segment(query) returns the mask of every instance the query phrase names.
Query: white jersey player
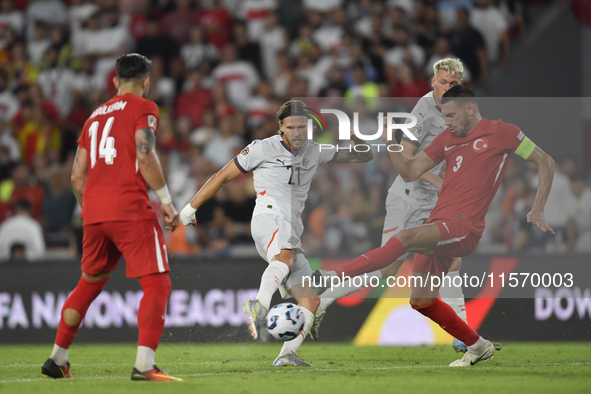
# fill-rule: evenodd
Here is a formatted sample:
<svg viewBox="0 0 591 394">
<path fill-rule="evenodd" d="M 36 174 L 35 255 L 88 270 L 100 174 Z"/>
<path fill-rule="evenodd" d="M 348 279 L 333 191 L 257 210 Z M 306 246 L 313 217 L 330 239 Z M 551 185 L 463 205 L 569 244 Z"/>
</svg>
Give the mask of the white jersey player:
<svg viewBox="0 0 591 394">
<path fill-rule="evenodd" d="M 442 162 L 430 171 L 426 173 L 414 182 L 404 182 L 400 174 L 396 179 L 388 191 L 386 202 L 386 214 L 382 238 L 382 247 L 392 237 L 403 230 L 425 224 L 437 200 L 437 194 L 441 188 L 443 181 L 439 176 Z M 417 119 L 417 125 L 410 130 L 417 140 L 412 140 L 405 135 L 401 143 L 404 153 L 408 156 L 415 156 L 428 146 L 438 134 L 446 128 L 444 118 L 440 109 L 440 98 L 451 87 L 458 84 L 462 84 L 463 65 L 459 60 L 447 58 L 436 62 L 433 67 L 434 75 L 431 82 L 434 90 L 421 98 L 411 112 Z M 336 300 L 361 289 L 348 281 L 339 287 L 322 293 L 321 304 L 316 314 L 316 331 L 325 313 L 326 309 Z M 461 318 L 466 321 L 463 292 L 461 287 L 441 287 L 440 294 L 443 301 L 450 305 Z M 395 262 L 386 268 L 366 274 L 370 277 L 382 278 L 395 275 L 409 253 L 405 253 Z M 448 276 L 453 277 L 459 275 L 459 270 L 461 266 L 461 259 L 454 260 Z M 458 340 L 454 340 L 454 349 L 459 352 L 468 350 L 464 344 Z"/>
<path fill-rule="evenodd" d="M 317 338 L 312 330 L 315 316 L 320 300 L 314 294 L 308 283 L 302 283 L 303 277 L 311 277 L 312 272 L 303 251 L 300 238 L 303 231 L 301 216 L 313 176 L 320 165 L 349 162 L 368 162 L 374 157 L 373 152 L 339 151 L 335 149 L 319 149 L 319 145 L 313 141 L 305 139 L 307 128 L 307 112 L 303 102 L 295 100 L 284 104 L 278 112 L 279 134 L 272 137 L 254 141 L 245 148 L 230 162 L 207 182 L 180 214 L 183 225 L 195 225 L 195 211 L 208 199 L 214 196 L 222 186 L 243 173 L 252 171 L 257 196 L 251 224 L 251 231 L 259 255 L 269 263 L 262 276 L 259 290 L 256 299 L 247 301 L 243 306 L 251 321 L 250 330 L 254 339 L 258 339 L 270 306 L 272 296 L 279 288 L 283 297 L 291 294 L 302 308 L 305 318 L 305 324 L 301 335 L 291 341 L 285 342 L 274 366 L 290 365 L 311 366 L 295 354 L 308 333 Z M 352 137 L 357 144 L 365 142 Z"/>
</svg>

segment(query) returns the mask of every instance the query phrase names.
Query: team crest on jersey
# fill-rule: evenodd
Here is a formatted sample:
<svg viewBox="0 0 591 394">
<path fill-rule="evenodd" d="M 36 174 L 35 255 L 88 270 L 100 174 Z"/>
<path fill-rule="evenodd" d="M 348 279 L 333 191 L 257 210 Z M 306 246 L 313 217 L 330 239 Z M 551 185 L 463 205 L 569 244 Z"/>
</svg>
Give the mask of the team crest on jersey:
<svg viewBox="0 0 591 394">
<path fill-rule="evenodd" d="M 473 142 L 472 146 L 475 152 L 476 151 L 481 151 L 487 148 L 488 148 L 489 144 L 488 140 L 486 137 L 482 137 L 482 138 L 477 139 Z"/>
<path fill-rule="evenodd" d="M 152 115 L 148 115 L 148 123 L 149 127 L 155 129 L 156 127 L 156 117 Z"/>
<path fill-rule="evenodd" d="M 303 167 L 307 167 L 309 163 L 309 159 L 308 158 L 304 158 L 302 161 Z"/>
<path fill-rule="evenodd" d="M 250 152 L 250 151 L 249 147 L 245 147 L 240 153 L 243 157 L 246 157 Z"/>
<path fill-rule="evenodd" d="M 422 131 L 422 126 L 421 126 L 418 124 L 408 130 L 415 136 L 418 137 L 421 135 Z"/>
<path fill-rule="evenodd" d="M 517 135 L 517 139 L 520 141 L 522 141 L 524 137 L 524 133 L 520 130 L 519 134 Z"/>
</svg>

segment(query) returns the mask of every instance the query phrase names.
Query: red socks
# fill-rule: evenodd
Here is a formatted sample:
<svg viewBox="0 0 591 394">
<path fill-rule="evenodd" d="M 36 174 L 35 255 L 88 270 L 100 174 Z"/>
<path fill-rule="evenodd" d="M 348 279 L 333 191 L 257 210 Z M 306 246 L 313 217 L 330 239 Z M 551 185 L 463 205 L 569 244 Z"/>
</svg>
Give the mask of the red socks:
<svg viewBox="0 0 591 394">
<path fill-rule="evenodd" d="M 88 281 L 81 276 L 79 283 L 66 300 L 61 311 L 61 317 L 55 342 L 59 346 L 68 350 L 76 335 L 82 320 L 86 314 L 89 307 L 92 302 L 102 291 L 108 280 L 94 282 Z M 68 325 L 64 320 L 63 314 L 66 309 L 72 309 L 78 312 L 81 317 L 77 325 Z"/>
<path fill-rule="evenodd" d="M 339 277 L 345 276 L 354 277 L 369 272 L 381 269 L 389 265 L 398 259 L 405 252 L 403 246 L 397 238 L 393 237 L 384 246 L 372 250 L 349 262 L 340 270 L 335 270 Z"/>
<path fill-rule="evenodd" d="M 156 351 L 164 328 L 166 307 L 171 291 L 172 285 L 168 273 L 150 275 L 138 280 L 144 292 L 138 311 L 138 327 L 139 333 L 138 346 L 146 346 Z"/>
<path fill-rule="evenodd" d="M 426 306 L 413 308 L 425 316 L 429 318 L 438 324 L 447 332 L 455 338 L 464 342 L 468 346 L 474 345 L 479 338 L 479 335 L 460 318 L 449 305 L 437 298 L 434 302 Z"/>
</svg>

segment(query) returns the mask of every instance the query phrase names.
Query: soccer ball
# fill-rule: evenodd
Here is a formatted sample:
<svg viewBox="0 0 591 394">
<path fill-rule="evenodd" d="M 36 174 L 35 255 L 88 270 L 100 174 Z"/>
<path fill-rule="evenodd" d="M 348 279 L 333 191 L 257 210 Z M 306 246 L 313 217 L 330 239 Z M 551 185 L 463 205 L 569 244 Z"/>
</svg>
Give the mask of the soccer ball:
<svg viewBox="0 0 591 394">
<path fill-rule="evenodd" d="M 269 332 L 275 339 L 283 341 L 288 341 L 297 337 L 304 328 L 305 320 L 304 315 L 301 309 L 298 305 L 291 303 L 283 303 L 275 306 L 268 312 L 266 319 L 267 328 Z"/>
</svg>

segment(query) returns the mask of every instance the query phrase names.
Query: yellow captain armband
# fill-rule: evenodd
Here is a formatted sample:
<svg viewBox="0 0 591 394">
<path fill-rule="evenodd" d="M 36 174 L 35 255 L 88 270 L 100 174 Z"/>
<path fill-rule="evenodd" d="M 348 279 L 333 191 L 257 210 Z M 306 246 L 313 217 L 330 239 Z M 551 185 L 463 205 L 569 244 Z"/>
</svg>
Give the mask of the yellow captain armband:
<svg viewBox="0 0 591 394">
<path fill-rule="evenodd" d="M 534 144 L 528 137 L 524 137 L 522 141 L 514 153 L 519 156 L 526 160 L 528 159 L 536 147 L 535 142 Z"/>
</svg>

